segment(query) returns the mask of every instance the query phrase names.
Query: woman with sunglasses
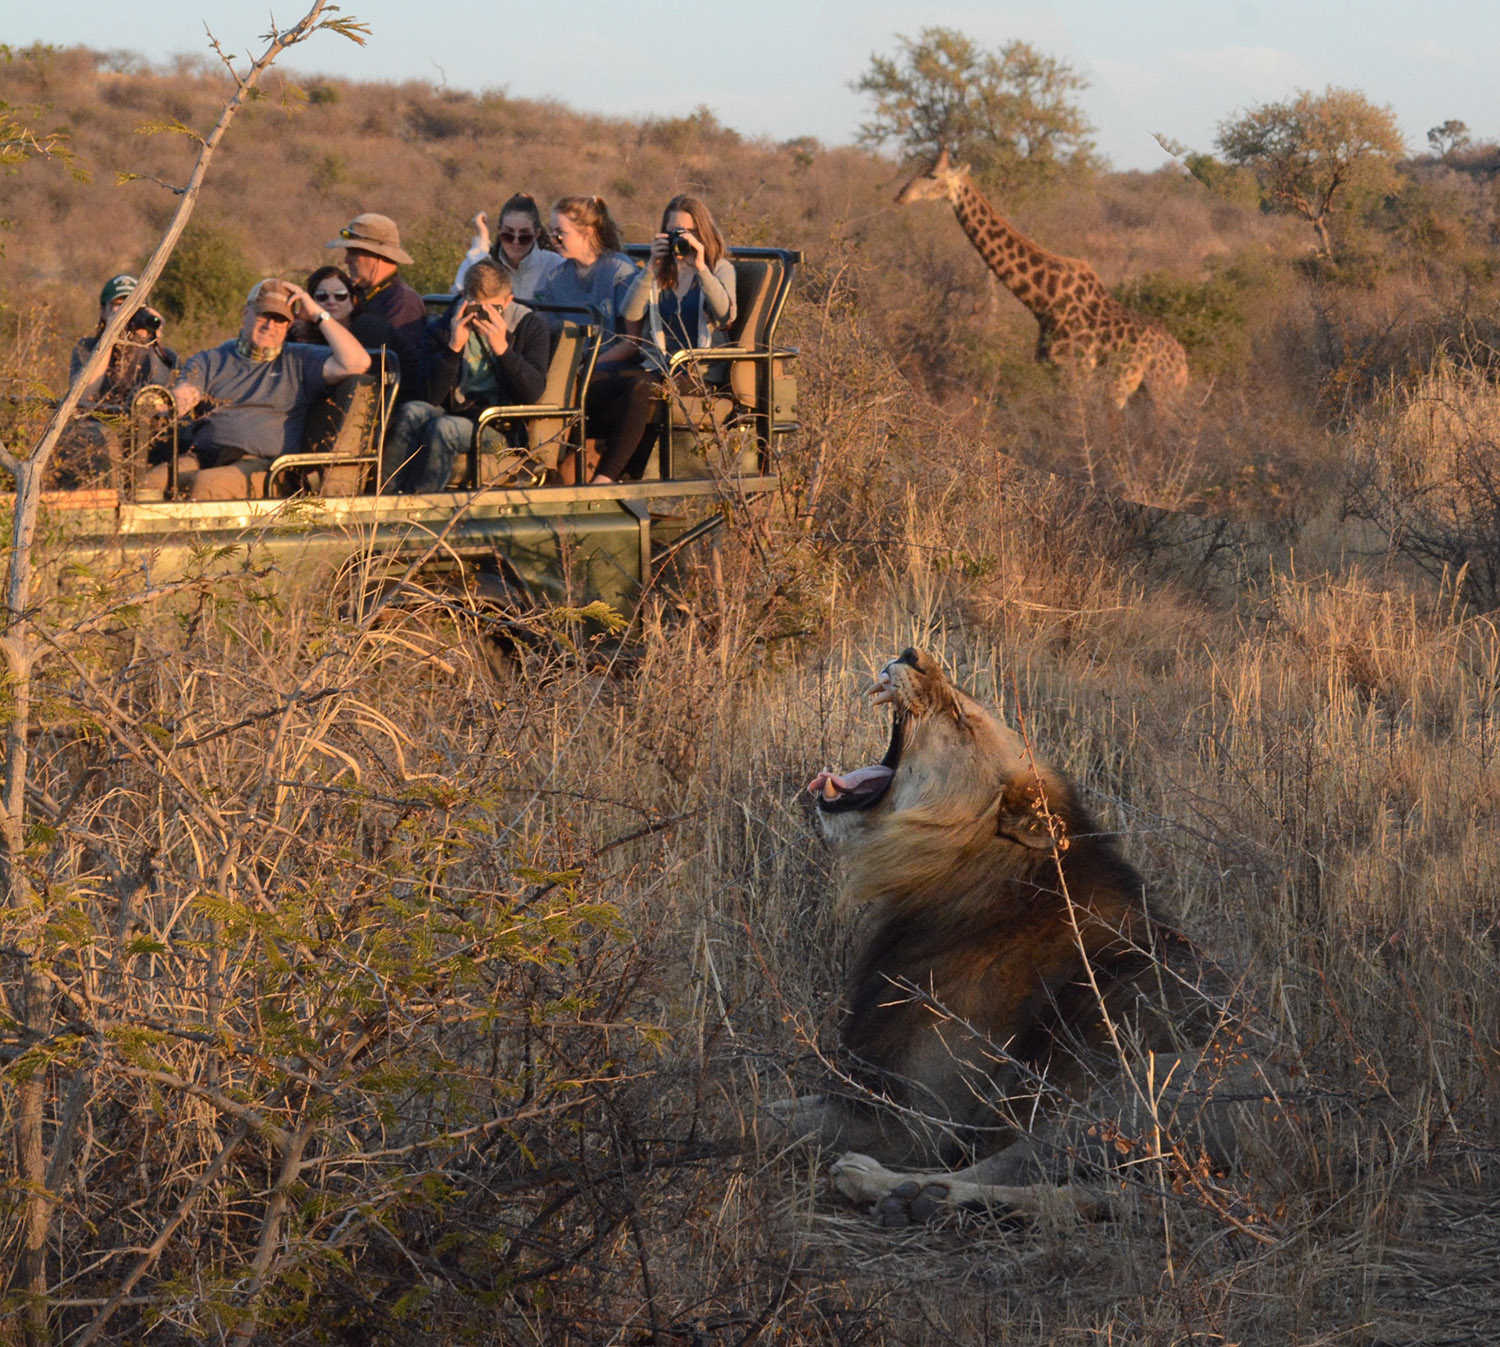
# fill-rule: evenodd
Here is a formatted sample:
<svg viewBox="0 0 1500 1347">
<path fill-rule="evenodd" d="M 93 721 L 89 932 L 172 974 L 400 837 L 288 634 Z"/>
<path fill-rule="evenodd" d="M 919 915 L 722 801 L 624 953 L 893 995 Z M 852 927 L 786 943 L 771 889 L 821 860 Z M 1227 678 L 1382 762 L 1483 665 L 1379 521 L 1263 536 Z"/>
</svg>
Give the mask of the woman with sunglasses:
<svg viewBox="0 0 1500 1347">
<path fill-rule="evenodd" d="M 307 279 L 305 289 L 320 306 L 349 331 L 367 348 L 394 347 L 395 331 L 388 319 L 370 313 L 354 314 L 355 297 L 351 279 L 341 268 L 326 264 L 314 271 Z M 300 320 L 292 325 L 289 340 L 311 344 L 326 344 L 319 325 Z"/>
<path fill-rule="evenodd" d="M 474 262 L 487 255 L 509 268 L 513 277 L 514 298 L 520 302 L 530 301 L 543 281 L 565 260 L 553 250 L 535 199 L 527 193 L 517 193 L 505 202 L 499 213 L 499 230 L 492 244 L 490 239 L 487 214 L 480 212 L 472 218 L 475 232 L 468 252 L 460 265 L 454 281 L 453 293 L 461 292 L 468 271 Z"/>
</svg>

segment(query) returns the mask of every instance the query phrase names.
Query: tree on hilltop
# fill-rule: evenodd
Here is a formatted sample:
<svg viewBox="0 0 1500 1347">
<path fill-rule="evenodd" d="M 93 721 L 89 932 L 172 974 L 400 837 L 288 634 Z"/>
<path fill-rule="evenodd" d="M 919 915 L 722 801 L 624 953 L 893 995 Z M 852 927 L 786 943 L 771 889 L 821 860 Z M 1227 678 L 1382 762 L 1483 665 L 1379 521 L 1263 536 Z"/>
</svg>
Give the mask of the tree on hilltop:
<svg viewBox="0 0 1500 1347">
<path fill-rule="evenodd" d="M 914 40 L 898 35 L 901 52 L 895 57 L 872 55 L 870 67 L 851 87 L 874 99 L 874 117 L 861 128 L 860 142 L 877 147 L 894 141 L 906 156 L 935 156 L 944 145 L 954 157 L 969 162 L 979 178 L 1001 188 L 1046 178 L 1065 168 L 1084 169 L 1096 165 L 1090 124 L 1075 99 L 1088 82 L 1065 62 L 1046 56 L 1026 42 L 1014 41 L 990 52 L 956 29 L 928 26 Z"/>
<path fill-rule="evenodd" d="M 1302 216 L 1315 229 L 1321 257 L 1332 258 L 1334 249 L 1329 225 L 1335 210 L 1364 197 L 1386 193 L 1398 186 L 1397 162 L 1406 151 L 1393 109 L 1372 103 L 1361 91 L 1329 87 L 1320 96 L 1304 89 L 1288 100 L 1260 105 L 1220 124 L 1216 144 L 1228 162 L 1245 166 L 1255 174 L 1264 201 L 1271 209 Z"/>
<path fill-rule="evenodd" d="M 1451 154 L 1465 149 L 1471 144 L 1472 138 L 1469 127 L 1461 120 L 1450 118 L 1443 123 L 1430 129 L 1427 133 L 1427 140 L 1432 153 L 1439 158 L 1446 158 Z"/>
</svg>

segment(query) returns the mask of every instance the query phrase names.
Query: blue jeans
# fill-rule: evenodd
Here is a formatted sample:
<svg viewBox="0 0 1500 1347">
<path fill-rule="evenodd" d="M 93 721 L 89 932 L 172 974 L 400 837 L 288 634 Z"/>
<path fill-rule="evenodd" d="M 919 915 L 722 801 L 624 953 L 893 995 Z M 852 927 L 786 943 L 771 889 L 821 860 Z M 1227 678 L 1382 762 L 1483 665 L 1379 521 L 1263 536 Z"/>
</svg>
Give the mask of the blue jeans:
<svg viewBox="0 0 1500 1347">
<path fill-rule="evenodd" d="M 397 407 L 388 430 L 382 453 L 382 478 L 385 492 L 427 492 L 448 490 L 455 460 L 466 453 L 474 432 L 475 423 L 471 418 L 447 414 L 439 406 L 419 401 L 410 401 Z"/>
</svg>

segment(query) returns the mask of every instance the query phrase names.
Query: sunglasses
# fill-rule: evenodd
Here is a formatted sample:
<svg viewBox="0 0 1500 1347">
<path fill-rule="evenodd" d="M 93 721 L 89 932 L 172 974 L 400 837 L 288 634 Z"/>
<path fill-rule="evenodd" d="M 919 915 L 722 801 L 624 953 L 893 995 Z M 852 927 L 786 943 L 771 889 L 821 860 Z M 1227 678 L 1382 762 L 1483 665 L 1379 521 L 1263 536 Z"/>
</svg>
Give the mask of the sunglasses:
<svg viewBox="0 0 1500 1347">
<path fill-rule="evenodd" d="M 321 289 L 313 294 L 313 298 L 320 303 L 337 302 L 342 302 L 350 299 L 350 292 L 346 290 L 328 291 Z"/>
<path fill-rule="evenodd" d="M 533 243 L 537 236 L 534 232 L 518 232 L 510 230 L 500 230 L 499 237 L 503 242 L 512 243 Z"/>
<path fill-rule="evenodd" d="M 283 315 L 271 313 L 261 312 L 256 315 L 257 319 L 280 325 L 289 325 L 291 320 Z"/>
</svg>

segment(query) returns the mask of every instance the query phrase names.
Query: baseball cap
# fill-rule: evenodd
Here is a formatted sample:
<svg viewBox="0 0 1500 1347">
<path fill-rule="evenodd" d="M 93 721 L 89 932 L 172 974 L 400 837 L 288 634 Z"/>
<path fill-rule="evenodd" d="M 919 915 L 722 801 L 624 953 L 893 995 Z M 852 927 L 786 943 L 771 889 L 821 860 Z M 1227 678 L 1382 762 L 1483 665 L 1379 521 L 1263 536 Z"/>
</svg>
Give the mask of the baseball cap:
<svg viewBox="0 0 1500 1347">
<path fill-rule="evenodd" d="M 101 291 L 99 300 L 101 307 L 109 305 L 117 299 L 132 294 L 138 287 L 138 280 L 133 274 L 121 273 L 110 278 L 104 285 Z"/>
<path fill-rule="evenodd" d="M 266 278 L 256 284 L 247 295 L 247 307 L 252 307 L 257 315 L 266 314 L 283 317 L 289 321 L 294 317 L 292 303 L 292 291 L 286 282 L 275 278 Z"/>
</svg>

